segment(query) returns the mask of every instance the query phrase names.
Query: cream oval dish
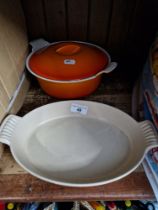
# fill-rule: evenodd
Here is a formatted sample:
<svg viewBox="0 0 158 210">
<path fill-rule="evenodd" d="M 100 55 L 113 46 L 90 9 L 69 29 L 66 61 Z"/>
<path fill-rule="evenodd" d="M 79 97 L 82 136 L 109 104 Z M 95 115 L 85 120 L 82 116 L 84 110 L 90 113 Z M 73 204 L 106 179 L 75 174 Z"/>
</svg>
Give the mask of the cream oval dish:
<svg viewBox="0 0 158 210">
<path fill-rule="evenodd" d="M 10 146 L 11 152 L 16 161 L 28 172 L 37 177 L 48 182 L 66 186 L 82 187 L 95 186 L 109 183 L 123 178 L 136 169 L 136 168 L 142 161 L 147 151 L 152 148 L 158 146 L 158 141 L 157 134 L 149 121 L 144 121 L 139 123 L 125 113 L 117 109 L 107 105 L 95 102 L 85 101 L 77 100 L 52 103 L 31 111 L 22 118 L 14 115 L 9 115 L 3 122 L 0 129 L 0 142 L 4 143 Z"/>
</svg>

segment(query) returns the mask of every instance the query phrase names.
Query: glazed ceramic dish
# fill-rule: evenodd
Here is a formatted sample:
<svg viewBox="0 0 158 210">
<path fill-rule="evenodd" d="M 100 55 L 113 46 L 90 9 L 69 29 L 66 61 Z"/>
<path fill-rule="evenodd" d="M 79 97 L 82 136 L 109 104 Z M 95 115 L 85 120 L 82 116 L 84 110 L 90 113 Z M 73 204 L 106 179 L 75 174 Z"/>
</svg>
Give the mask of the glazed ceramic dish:
<svg viewBox="0 0 158 210">
<path fill-rule="evenodd" d="M 95 102 L 81 101 L 65 101 L 49 104 L 41 107 L 34 110 L 22 117 L 11 115 L 6 118 L 1 126 L 0 133 L 0 141 L 10 146 L 11 152 L 16 161 L 28 172 L 37 177 L 48 182 L 66 186 L 78 187 L 96 186 L 109 183 L 120 179 L 132 172 L 142 161 L 147 151 L 152 148 L 158 146 L 157 135 L 151 123 L 147 121 L 139 123 L 123 112 L 110 106 Z"/>
</svg>

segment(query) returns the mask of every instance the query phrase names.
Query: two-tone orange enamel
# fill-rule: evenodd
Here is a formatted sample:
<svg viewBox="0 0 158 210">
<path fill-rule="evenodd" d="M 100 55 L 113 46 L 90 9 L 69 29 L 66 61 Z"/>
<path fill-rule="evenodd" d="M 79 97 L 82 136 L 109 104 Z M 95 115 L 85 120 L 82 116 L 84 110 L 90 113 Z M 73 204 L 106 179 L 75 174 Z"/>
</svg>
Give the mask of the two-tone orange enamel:
<svg viewBox="0 0 158 210">
<path fill-rule="evenodd" d="M 116 65 L 111 66 L 110 56 L 105 50 L 95 45 L 82 42 L 68 41 L 66 42 L 60 42 L 54 43 L 37 50 L 29 55 L 27 59 L 26 64 L 28 69 L 32 74 L 36 76 L 42 89 L 48 94 L 55 97 L 69 99 L 82 97 L 90 94 L 97 88 L 100 83 L 102 73 L 108 73 L 114 69 Z"/>
</svg>

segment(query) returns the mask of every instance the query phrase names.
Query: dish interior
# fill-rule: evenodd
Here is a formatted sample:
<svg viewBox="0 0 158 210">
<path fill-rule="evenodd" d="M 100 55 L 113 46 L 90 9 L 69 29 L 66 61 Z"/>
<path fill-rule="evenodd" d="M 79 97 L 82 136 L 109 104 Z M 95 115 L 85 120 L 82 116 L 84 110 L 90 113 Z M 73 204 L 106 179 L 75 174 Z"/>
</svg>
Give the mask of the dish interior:
<svg viewBox="0 0 158 210">
<path fill-rule="evenodd" d="M 128 162 L 131 158 L 132 142 L 126 134 L 115 126 L 101 119 L 77 117 L 64 117 L 50 120 L 38 126 L 30 135 L 27 141 L 23 142 L 25 150 L 23 154 L 28 158 L 29 166 L 31 166 L 39 175 L 48 179 L 73 183 L 87 183 L 103 181 L 114 178 L 123 173 L 122 169 L 126 168 Z"/>
</svg>

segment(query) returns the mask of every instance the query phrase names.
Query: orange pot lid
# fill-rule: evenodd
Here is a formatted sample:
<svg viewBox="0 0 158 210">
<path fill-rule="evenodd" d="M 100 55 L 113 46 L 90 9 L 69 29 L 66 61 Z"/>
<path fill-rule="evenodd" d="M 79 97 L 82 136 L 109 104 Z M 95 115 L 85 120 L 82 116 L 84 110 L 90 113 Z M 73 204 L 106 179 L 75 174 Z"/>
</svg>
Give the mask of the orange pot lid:
<svg viewBox="0 0 158 210">
<path fill-rule="evenodd" d="M 28 65 L 32 72 L 38 75 L 48 79 L 59 80 L 71 80 L 82 79 L 87 78 L 94 75 L 102 70 L 107 66 L 109 62 L 109 58 L 105 52 L 99 48 L 94 45 L 84 43 L 76 42 L 72 42 L 60 42 L 50 45 L 39 50 L 33 53 L 28 62 Z"/>
</svg>

